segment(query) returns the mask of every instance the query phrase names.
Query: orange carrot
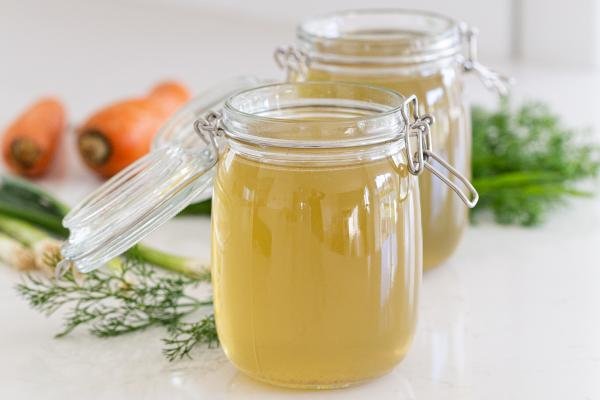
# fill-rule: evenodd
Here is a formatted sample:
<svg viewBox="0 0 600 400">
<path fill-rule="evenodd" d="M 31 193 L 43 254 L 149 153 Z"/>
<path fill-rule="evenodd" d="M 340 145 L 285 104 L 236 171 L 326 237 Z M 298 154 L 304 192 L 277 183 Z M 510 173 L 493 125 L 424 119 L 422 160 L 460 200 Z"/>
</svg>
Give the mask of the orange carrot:
<svg viewBox="0 0 600 400">
<path fill-rule="evenodd" d="M 3 134 L 2 143 L 3 156 L 6 164 L 13 171 L 18 174 L 29 177 L 36 177 L 45 173 L 48 169 L 56 155 L 58 146 L 62 138 L 66 125 L 66 115 L 64 107 L 59 100 L 52 98 L 44 98 L 35 103 L 16 119 Z"/>
<path fill-rule="evenodd" d="M 180 84 L 175 82 L 164 82 L 154 87 L 146 97 L 129 99 L 115 103 L 93 114 L 78 130 L 78 146 L 79 152 L 85 163 L 94 171 L 104 177 L 110 177 L 148 152 L 155 134 L 168 118 L 190 98 L 188 90 Z"/>
</svg>

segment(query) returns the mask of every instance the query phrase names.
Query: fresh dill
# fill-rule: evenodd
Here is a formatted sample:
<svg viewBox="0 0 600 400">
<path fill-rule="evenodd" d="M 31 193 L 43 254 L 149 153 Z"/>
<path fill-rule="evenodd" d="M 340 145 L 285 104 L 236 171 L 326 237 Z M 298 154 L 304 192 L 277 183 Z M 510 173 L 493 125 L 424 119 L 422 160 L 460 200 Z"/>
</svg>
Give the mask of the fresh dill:
<svg viewBox="0 0 600 400">
<path fill-rule="evenodd" d="M 192 347 L 200 343 L 211 345 L 217 343 L 217 335 L 212 314 L 195 324 L 183 322 L 182 318 L 212 305 L 212 299 L 200 300 L 186 294 L 186 290 L 198 284 L 198 280 L 175 274 L 162 272 L 151 266 L 132 259 L 124 260 L 117 265 L 93 271 L 81 277 L 71 270 L 58 279 L 51 279 L 32 274 L 27 275 L 22 283 L 17 286 L 18 291 L 34 309 L 49 315 L 60 309 L 66 309 L 63 329 L 56 336 L 61 337 L 70 333 L 76 328 L 86 326 L 93 335 L 100 337 L 112 337 L 144 329 L 153 326 L 162 326 L 168 328 L 169 336 L 165 341 L 168 347 L 164 352 L 171 361 L 189 354 Z M 183 335 L 190 334 L 189 340 L 183 340 Z"/>
<path fill-rule="evenodd" d="M 163 353 L 169 361 L 172 361 L 186 357 L 190 358 L 190 353 L 193 348 L 199 344 L 207 344 L 209 348 L 218 344 L 218 337 L 217 335 L 214 314 L 210 314 L 196 322 L 181 322 L 169 326 L 169 337 L 163 339 L 165 346 Z"/>
<path fill-rule="evenodd" d="M 480 201 L 473 214 L 475 218 L 480 210 L 490 210 L 498 223 L 508 224 L 535 225 L 541 222 L 545 214 L 570 196 L 578 196 L 592 194 L 576 188 L 575 182 L 597 175 L 600 167 L 600 153 L 598 144 L 590 143 L 582 132 L 565 127 L 558 116 L 545 104 L 537 102 L 526 103 L 514 110 L 510 106 L 508 100 L 503 100 L 497 110 L 491 111 L 478 107 L 474 108 L 472 114 L 473 140 L 472 162 L 473 182 L 480 195 Z"/>
</svg>

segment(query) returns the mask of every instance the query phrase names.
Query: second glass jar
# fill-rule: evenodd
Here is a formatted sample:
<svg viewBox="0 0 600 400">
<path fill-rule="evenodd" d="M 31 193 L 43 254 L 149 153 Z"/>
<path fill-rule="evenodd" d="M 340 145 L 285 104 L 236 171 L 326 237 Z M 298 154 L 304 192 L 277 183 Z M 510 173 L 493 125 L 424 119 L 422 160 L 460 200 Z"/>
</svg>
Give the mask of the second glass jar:
<svg viewBox="0 0 600 400">
<path fill-rule="evenodd" d="M 300 25 L 297 30 L 298 48 L 279 49 L 276 55 L 279 62 L 288 68 L 288 79 L 293 81 L 318 80 L 352 81 L 386 87 L 403 94 L 417 95 L 421 107 L 420 112 L 432 114 L 436 120 L 431 129 L 436 151 L 464 175 L 470 176 L 471 142 L 470 116 L 463 100 L 463 74 L 467 61 L 462 55 L 465 44 L 465 28 L 456 21 L 438 14 L 414 11 L 384 9 L 340 12 L 310 19 Z M 460 199 L 452 194 L 450 188 L 430 173 L 424 173 L 419 177 L 424 247 L 424 268 L 428 269 L 444 262 L 454 251 L 468 222 L 468 214 Z"/>
</svg>

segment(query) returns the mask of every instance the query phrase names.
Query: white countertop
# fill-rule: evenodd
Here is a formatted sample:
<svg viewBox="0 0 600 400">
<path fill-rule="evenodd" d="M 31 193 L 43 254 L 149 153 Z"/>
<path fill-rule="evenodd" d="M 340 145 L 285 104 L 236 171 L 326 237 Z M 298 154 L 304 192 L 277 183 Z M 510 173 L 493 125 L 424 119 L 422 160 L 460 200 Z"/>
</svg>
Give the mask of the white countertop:
<svg viewBox="0 0 600 400">
<path fill-rule="evenodd" d="M 600 399 L 600 198 L 573 201 L 553 214 L 545 225 L 538 228 L 503 227 L 487 222 L 470 227 L 454 257 L 446 265 L 425 274 L 418 335 L 406 359 L 391 374 L 366 384 L 342 390 L 323 392 L 307 392 L 276 389 L 250 380 L 233 368 L 219 349 L 195 351 L 193 361 L 168 363 L 161 354 L 161 328 L 112 339 L 98 339 L 81 330 L 63 339 L 52 339 L 61 326 L 60 315 L 49 319 L 31 310 L 13 289 L 19 274 L 0 265 L 0 399 L 238 399 L 322 398 L 341 399 L 512 399 Z M 34 61 L 49 54 L 20 52 L 16 43 L 6 55 L 0 75 L 0 125 L 37 95 L 63 87 L 74 121 L 79 121 L 94 107 L 124 93 L 135 93 L 153 82 L 163 69 L 174 72 L 198 88 L 210 83 L 212 75 L 219 79 L 239 73 L 239 64 L 200 62 L 201 49 L 194 53 L 166 37 L 164 45 L 174 47 L 168 58 L 186 54 L 178 63 L 158 63 L 146 53 L 158 44 L 148 42 L 128 64 L 122 64 L 123 73 L 103 74 L 102 52 L 69 57 L 71 50 L 96 37 L 61 36 L 50 30 L 48 36 L 68 45 L 51 64 L 34 70 Z M 590 126 L 600 133 L 600 74 L 587 71 L 552 71 L 545 68 L 508 67 L 519 81 L 515 97 L 544 99 L 560 110 L 571 126 Z M 159 229 L 148 241 L 157 246 L 180 253 L 208 258 L 209 250 L 208 219 L 179 219 Z M 39 182 L 72 205 L 98 183 L 68 152 L 49 177 Z M 276 74 L 266 53 L 249 59 L 248 68 L 265 76 Z M 267 51 L 278 43 L 263 30 L 251 31 L 249 43 L 262 37 L 260 48 Z M 492 98 L 471 81 L 469 93 L 478 102 L 491 103 Z M 14 20 L 12 28 L 0 28 L 2 38 L 22 23 Z M 225 53 L 219 60 L 239 60 L 240 54 Z M 130 53 L 115 41 L 120 60 Z M 50 22 L 41 14 L 27 24 Z M 19 43 L 35 42 L 23 34 Z M 72 77 L 68 66 L 80 68 Z M 135 63 L 147 63 L 148 68 L 133 67 Z"/>
</svg>

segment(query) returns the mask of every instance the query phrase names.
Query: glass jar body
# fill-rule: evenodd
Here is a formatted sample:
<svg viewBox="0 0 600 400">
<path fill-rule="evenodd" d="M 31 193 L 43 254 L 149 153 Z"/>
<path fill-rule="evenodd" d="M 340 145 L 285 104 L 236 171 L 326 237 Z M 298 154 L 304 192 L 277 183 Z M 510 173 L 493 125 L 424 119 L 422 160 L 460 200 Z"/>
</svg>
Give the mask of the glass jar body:
<svg viewBox="0 0 600 400">
<path fill-rule="evenodd" d="M 433 115 L 435 122 L 430 129 L 434 151 L 456 168 L 462 175 L 470 176 L 471 132 L 469 114 L 463 99 L 463 74 L 466 68 L 466 60 L 475 60 L 474 42 L 469 39 L 467 26 L 446 16 L 430 12 L 398 9 L 367 9 L 342 11 L 311 18 L 300 24 L 297 30 L 297 48 L 281 48 L 275 53 L 277 62 L 288 69 L 288 78 L 294 81 L 336 81 L 366 83 L 394 90 L 406 96 L 417 95 L 421 112 Z M 439 265 L 451 255 L 457 246 L 468 221 L 467 211 L 449 187 L 427 171 L 420 177 L 425 269 Z M 446 172 L 445 176 L 457 185 L 457 179 Z M 468 58 L 462 55 L 466 47 L 470 49 Z"/>
<path fill-rule="evenodd" d="M 220 339 L 227 356 L 240 370 L 257 379 L 279 385 L 303 388 L 321 388 L 340 387 L 384 374 L 400 361 L 408 350 L 415 328 L 422 259 L 418 184 L 416 178 L 408 173 L 402 153 L 373 161 L 353 162 L 324 166 L 268 164 L 229 150 L 219 164 L 214 183 L 212 226 L 212 269 L 216 320 Z"/>
<path fill-rule="evenodd" d="M 471 142 L 471 130 L 469 113 L 463 99 L 462 67 L 454 62 L 442 67 L 424 70 L 413 68 L 408 72 L 404 71 L 382 73 L 365 71 L 358 73 L 346 72 L 347 68 L 334 69 L 328 68 L 320 68 L 318 64 L 308 68 L 305 76 L 295 76 L 296 80 L 324 80 L 366 83 L 388 88 L 405 95 L 414 94 L 419 98 L 420 111 L 434 116 L 435 122 L 430 129 L 436 151 L 458 169 L 463 175 L 470 176 Z M 468 223 L 468 213 L 460 199 L 453 194 L 450 188 L 430 173 L 424 173 L 419 178 L 421 193 L 421 203 L 424 247 L 423 264 L 425 269 L 435 267 L 451 256 L 460 241 L 464 229 Z"/>
</svg>

